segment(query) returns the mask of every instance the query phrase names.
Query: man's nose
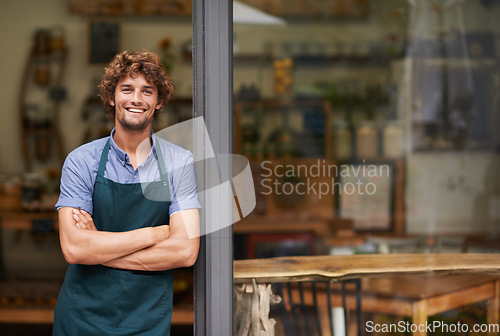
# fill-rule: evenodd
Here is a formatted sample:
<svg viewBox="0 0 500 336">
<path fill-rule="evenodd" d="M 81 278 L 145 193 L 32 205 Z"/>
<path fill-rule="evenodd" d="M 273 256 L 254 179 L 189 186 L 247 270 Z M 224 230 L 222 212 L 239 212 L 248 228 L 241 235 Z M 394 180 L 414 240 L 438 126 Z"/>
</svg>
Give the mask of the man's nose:
<svg viewBox="0 0 500 336">
<path fill-rule="evenodd" d="M 132 100 L 133 103 L 141 103 L 142 101 L 142 96 L 140 91 L 136 90 L 133 95 Z"/>
</svg>

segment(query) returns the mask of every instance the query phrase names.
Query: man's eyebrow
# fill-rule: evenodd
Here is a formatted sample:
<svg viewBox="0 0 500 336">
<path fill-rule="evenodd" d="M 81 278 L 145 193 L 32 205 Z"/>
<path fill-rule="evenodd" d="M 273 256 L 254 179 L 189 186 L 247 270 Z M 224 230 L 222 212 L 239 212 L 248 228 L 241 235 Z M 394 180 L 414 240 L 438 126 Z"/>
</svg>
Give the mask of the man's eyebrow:
<svg viewBox="0 0 500 336">
<path fill-rule="evenodd" d="M 155 90 L 155 87 L 153 86 L 145 85 L 141 88 L 146 89 L 150 89 Z M 132 85 L 130 84 L 121 84 L 120 87 L 132 87 Z"/>
</svg>

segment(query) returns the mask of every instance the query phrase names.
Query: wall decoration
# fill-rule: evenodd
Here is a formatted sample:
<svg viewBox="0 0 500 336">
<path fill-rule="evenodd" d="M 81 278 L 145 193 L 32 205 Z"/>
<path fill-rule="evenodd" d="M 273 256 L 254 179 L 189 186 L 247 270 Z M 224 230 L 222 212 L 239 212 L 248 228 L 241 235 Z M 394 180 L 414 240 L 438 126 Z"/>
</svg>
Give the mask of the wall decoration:
<svg viewBox="0 0 500 336">
<path fill-rule="evenodd" d="M 121 49 L 121 28 L 120 23 L 116 21 L 98 20 L 93 19 L 88 22 L 88 62 L 91 64 L 108 64 L 112 59 Z"/>
<path fill-rule="evenodd" d="M 388 231 L 392 229 L 394 202 L 395 171 L 393 163 L 372 163 L 363 161 L 362 163 L 354 163 L 342 164 L 338 166 L 338 181 L 336 194 L 338 202 L 338 212 L 340 217 L 345 218 L 353 219 L 353 226 L 356 231 Z"/>
</svg>

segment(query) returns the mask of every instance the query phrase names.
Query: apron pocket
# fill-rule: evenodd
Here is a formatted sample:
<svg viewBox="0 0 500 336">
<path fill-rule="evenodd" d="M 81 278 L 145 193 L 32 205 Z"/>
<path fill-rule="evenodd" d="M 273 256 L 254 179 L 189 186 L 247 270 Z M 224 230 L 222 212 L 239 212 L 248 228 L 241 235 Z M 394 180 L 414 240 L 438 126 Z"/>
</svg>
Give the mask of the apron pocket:
<svg viewBox="0 0 500 336">
<path fill-rule="evenodd" d="M 119 281 L 123 290 L 116 302 L 117 306 L 122 313 L 123 318 L 118 327 L 132 328 L 136 328 L 144 330 L 149 329 L 161 323 L 172 310 L 172 295 L 168 288 L 172 289 L 172 279 L 171 272 L 156 272 L 152 275 L 145 273 L 122 271 L 118 271 Z"/>
<path fill-rule="evenodd" d="M 76 265 L 78 270 L 72 278 L 72 305 L 77 315 L 82 320 L 106 325 L 115 328 L 121 328 L 147 330 L 152 328 L 162 321 L 171 309 L 171 300 L 172 276 L 171 272 L 164 272 L 154 275 L 138 274 L 125 270 L 120 270 L 98 265 L 96 266 Z"/>
</svg>

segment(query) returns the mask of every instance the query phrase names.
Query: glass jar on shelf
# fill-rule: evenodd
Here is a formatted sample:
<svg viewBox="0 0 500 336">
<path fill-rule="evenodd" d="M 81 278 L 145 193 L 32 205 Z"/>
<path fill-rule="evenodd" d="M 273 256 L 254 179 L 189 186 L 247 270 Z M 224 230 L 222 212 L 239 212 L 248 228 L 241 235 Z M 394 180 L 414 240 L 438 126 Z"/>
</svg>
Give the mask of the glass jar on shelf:
<svg viewBox="0 0 500 336">
<path fill-rule="evenodd" d="M 41 86 L 46 86 L 50 84 L 51 78 L 49 62 L 49 58 L 42 56 L 41 56 L 36 59 L 34 73 L 34 79 L 35 83 Z"/>
<path fill-rule="evenodd" d="M 52 28 L 50 32 L 50 47 L 52 51 L 62 51 L 66 49 L 65 36 L 64 28 L 62 26 L 58 25 L 53 27 Z"/>
<path fill-rule="evenodd" d="M 403 130 L 400 123 L 397 121 L 387 121 L 383 130 L 382 140 L 383 156 L 387 158 L 399 158 L 403 156 L 404 152 L 404 145 Z"/>
<path fill-rule="evenodd" d="M 378 155 L 378 150 L 379 146 L 378 141 L 378 133 L 377 124 L 372 121 L 362 121 L 359 125 L 356 131 L 356 157 L 363 160 L 368 159 L 375 159 Z"/>
<path fill-rule="evenodd" d="M 42 188 L 40 178 L 37 173 L 25 173 L 23 177 L 22 190 L 21 196 L 22 208 L 26 211 L 33 212 L 38 210 L 42 194 Z"/>
<path fill-rule="evenodd" d="M 50 34 L 49 30 L 41 28 L 42 29 L 37 29 L 34 34 L 34 42 L 33 53 L 38 56 L 51 54 L 50 53 L 51 49 L 50 40 Z"/>
<path fill-rule="evenodd" d="M 333 153 L 333 157 L 338 160 L 349 160 L 352 156 L 352 136 L 351 131 L 348 124 L 345 120 L 339 120 L 335 122 L 333 136 L 334 136 Z"/>
</svg>

